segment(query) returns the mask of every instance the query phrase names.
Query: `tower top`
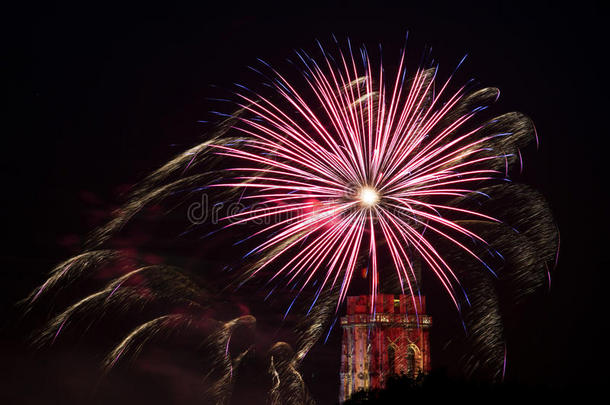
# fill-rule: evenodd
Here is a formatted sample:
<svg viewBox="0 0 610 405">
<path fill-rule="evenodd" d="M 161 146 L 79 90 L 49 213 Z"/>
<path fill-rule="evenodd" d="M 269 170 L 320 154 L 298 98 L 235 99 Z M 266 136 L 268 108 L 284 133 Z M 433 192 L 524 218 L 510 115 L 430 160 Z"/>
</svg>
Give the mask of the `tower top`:
<svg viewBox="0 0 610 405">
<path fill-rule="evenodd" d="M 347 314 L 341 318 L 341 325 L 343 330 L 341 368 L 340 375 L 341 382 L 340 401 L 345 401 L 357 390 L 383 388 L 389 375 L 404 374 L 413 378 L 422 373 L 428 373 L 430 369 L 429 331 L 432 324 L 430 316 L 426 314 L 425 296 L 401 294 L 378 294 L 373 302 L 370 295 L 351 296 L 347 297 Z"/>
</svg>

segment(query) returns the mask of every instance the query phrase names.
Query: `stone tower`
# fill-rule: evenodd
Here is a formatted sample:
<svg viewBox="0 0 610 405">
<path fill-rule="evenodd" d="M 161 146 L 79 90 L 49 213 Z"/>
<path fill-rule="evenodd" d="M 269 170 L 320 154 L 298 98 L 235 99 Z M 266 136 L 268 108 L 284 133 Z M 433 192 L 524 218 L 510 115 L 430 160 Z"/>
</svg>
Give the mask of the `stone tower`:
<svg viewBox="0 0 610 405">
<path fill-rule="evenodd" d="M 378 294 L 376 298 L 374 314 L 371 308 L 371 296 L 364 295 L 347 297 L 347 315 L 341 318 L 343 332 L 342 345 L 340 402 L 346 401 L 355 391 L 363 389 L 384 388 L 387 376 L 404 374 L 413 377 L 430 371 L 429 329 L 431 325 L 431 318 L 426 314 L 425 297 L 420 295 L 414 297 L 407 295 Z"/>
</svg>

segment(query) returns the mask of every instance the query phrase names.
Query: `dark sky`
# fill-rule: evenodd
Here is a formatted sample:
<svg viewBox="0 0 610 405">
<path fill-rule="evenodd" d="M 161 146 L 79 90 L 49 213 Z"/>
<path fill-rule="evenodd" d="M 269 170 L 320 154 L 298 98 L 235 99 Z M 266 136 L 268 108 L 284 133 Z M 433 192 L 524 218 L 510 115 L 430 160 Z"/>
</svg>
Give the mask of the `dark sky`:
<svg viewBox="0 0 610 405">
<path fill-rule="evenodd" d="M 600 339 L 606 304 L 602 274 L 608 267 L 605 227 L 608 183 L 602 165 L 606 115 L 601 64 L 607 53 L 603 11 L 595 2 L 581 1 L 559 6 L 557 2 L 451 2 L 410 2 L 406 7 L 383 2 L 344 2 L 321 6 L 299 1 L 286 7 L 222 2 L 194 7 L 145 5 L 137 6 L 81 3 L 73 5 L 30 4 L 3 12 L 3 53 L 5 102 L 2 137 L 2 309 L 9 315 L 13 303 L 42 281 L 45 271 L 72 254 L 70 237 L 81 237 L 92 229 L 91 212 L 115 205 L 120 187 L 135 182 L 180 151 L 199 142 L 206 128 L 196 121 L 209 119 L 208 111 L 217 107 L 205 97 L 217 97 L 217 87 L 228 88 L 243 77 L 247 66 L 258 58 L 280 63 L 296 48 L 314 49 L 316 38 L 330 43 L 332 34 L 374 47 L 381 41 L 390 54 L 399 52 L 406 30 L 410 31 L 409 47 L 418 58 L 426 44 L 432 47 L 432 55 L 450 70 L 467 52 L 469 56 L 463 73 L 502 90 L 497 112 L 519 110 L 534 119 L 541 142 L 540 151 L 526 155 L 524 181 L 542 191 L 550 203 L 561 232 L 561 253 L 550 291 L 530 301 L 509 357 L 509 375 L 532 384 L 577 381 L 581 383 L 600 381 L 606 377 L 596 369 L 605 351 Z M 54 368 L 23 353 L 24 332 L 13 324 L 14 316 L 7 316 L 1 343 L 3 356 L 3 394 L 29 392 L 28 378 L 44 379 Z M 49 398 L 62 397 L 46 384 Z"/>
</svg>

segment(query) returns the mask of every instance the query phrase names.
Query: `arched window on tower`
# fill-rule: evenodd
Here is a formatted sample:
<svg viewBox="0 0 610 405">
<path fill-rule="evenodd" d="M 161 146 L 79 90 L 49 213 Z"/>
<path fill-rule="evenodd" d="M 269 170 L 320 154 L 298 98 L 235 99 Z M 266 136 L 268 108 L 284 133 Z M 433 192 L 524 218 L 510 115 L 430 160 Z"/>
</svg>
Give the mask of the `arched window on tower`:
<svg viewBox="0 0 610 405">
<path fill-rule="evenodd" d="M 416 354 L 414 349 L 411 345 L 407 348 L 406 357 L 406 364 L 407 368 L 406 375 L 412 378 L 416 377 L 415 376 L 416 362 Z"/>
<path fill-rule="evenodd" d="M 396 373 L 395 368 L 395 349 L 394 345 L 390 345 L 388 348 L 388 374 L 394 374 Z"/>
</svg>

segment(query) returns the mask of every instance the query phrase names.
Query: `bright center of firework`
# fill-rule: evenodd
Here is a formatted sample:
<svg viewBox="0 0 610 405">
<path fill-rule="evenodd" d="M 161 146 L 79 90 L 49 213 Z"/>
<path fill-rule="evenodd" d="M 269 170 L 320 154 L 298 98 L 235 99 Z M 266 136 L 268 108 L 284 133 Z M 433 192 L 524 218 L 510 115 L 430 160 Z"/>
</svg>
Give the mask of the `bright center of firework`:
<svg viewBox="0 0 610 405">
<path fill-rule="evenodd" d="M 359 192 L 358 197 L 363 206 L 370 207 L 375 205 L 379 200 L 379 195 L 377 191 L 373 188 L 366 186 L 368 187 L 362 187 Z"/>
</svg>

